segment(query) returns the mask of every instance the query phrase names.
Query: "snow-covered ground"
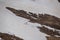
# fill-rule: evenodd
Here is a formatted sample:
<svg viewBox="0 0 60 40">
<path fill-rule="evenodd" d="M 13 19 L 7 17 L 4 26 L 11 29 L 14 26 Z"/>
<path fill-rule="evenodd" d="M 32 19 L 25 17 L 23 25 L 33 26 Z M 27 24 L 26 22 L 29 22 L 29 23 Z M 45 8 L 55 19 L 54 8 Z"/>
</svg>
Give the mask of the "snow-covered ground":
<svg viewBox="0 0 60 40">
<path fill-rule="evenodd" d="M 35 27 L 39 25 L 37 24 L 29 23 L 28 20 L 14 15 L 14 14 L 5 8 L 6 7 L 12 7 L 13 8 L 23 10 L 21 9 L 28 11 L 29 12 L 30 11 L 34 13 L 45 13 L 57 16 L 58 17 L 60 17 L 60 2 L 59 4 L 57 0 L 34 0 L 36 1 L 30 0 L 0 0 L 0 32 L 2 32 L 14 34 L 17 36 L 18 36 L 24 39 L 25 40 L 46 40 L 45 36 L 47 35 L 45 34 L 44 34 L 39 31 L 37 31 L 39 30 Z"/>
</svg>

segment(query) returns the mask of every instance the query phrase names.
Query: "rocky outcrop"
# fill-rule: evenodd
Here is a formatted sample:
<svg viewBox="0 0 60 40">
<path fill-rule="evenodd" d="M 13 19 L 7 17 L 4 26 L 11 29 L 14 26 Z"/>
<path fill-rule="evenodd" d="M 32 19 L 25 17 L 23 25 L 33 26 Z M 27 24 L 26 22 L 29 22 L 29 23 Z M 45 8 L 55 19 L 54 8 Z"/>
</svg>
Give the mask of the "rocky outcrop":
<svg viewBox="0 0 60 40">
<path fill-rule="evenodd" d="M 56 29 L 60 30 L 60 18 L 58 18 L 58 17 L 47 14 L 38 14 L 38 15 L 34 13 L 25 11 L 23 10 L 17 10 L 13 8 L 9 7 L 7 7 L 5 8 L 9 10 L 17 16 L 30 20 L 29 22 L 34 23 L 38 23 L 42 25 L 43 25 Z M 60 33 L 58 31 L 54 30 L 54 31 L 43 26 L 42 27 L 38 27 L 38 28 L 40 31 L 41 32 L 42 32 L 50 36 L 49 38 L 47 35 L 46 39 L 47 37 L 47 40 L 60 40 L 60 37 L 56 37 L 55 35 L 56 35 L 60 36 Z"/>
<path fill-rule="evenodd" d="M 21 10 L 17 10 L 13 8 L 7 7 L 5 7 L 16 15 L 20 17 L 22 17 L 26 19 L 29 19 L 31 21 L 29 22 L 35 23 L 39 23 L 39 24 L 48 26 L 53 28 L 58 29 L 60 30 L 60 18 L 47 14 L 40 14 L 36 15 L 35 13 L 29 12 L 27 14 L 27 11 Z"/>
<path fill-rule="evenodd" d="M 50 36 L 51 37 L 46 36 L 47 40 L 60 40 L 60 37 Z"/>
<path fill-rule="evenodd" d="M 48 35 L 53 36 L 57 35 L 60 36 L 60 33 L 58 31 L 49 29 L 43 26 L 42 27 L 38 27 L 40 31 Z"/>
<path fill-rule="evenodd" d="M 6 33 L 1 33 L 0 31 L 0 36 L 1 40 L 24 40 L 21 38 L 17 37 L 17 36 Z"/>
</svg>

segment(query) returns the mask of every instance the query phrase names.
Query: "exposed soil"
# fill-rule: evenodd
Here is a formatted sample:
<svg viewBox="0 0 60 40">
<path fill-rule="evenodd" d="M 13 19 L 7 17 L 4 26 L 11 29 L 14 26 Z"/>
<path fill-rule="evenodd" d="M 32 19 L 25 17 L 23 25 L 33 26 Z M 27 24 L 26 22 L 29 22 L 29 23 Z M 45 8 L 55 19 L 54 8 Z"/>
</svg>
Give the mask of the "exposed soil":
<svg viewBox="0 0 60 40">
<path fill-rule="evenodd" d="M 23 39 L 18 37 L 14 35 L 11 35 L 7 33 L 1 33 L 0 31 L 0 36 L 1 40 L 23 40 Z"/>
</svg>

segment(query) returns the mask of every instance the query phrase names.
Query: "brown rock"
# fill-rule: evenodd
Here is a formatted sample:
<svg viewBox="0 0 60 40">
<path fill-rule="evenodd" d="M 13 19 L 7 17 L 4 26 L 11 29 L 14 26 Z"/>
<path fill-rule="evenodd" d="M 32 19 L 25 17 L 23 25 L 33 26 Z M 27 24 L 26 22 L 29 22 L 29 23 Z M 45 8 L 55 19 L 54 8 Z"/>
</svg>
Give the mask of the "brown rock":
<svg viewBox="0 0 60 40">
<path fill-rule="evenodd" d="M 53 36 L 57 35 L 60 36 L 60 33 L 57 31 L 56 30 L 54 31 L 43 26 L 44 27 L 38 27 L 40 31 L 48 35 Z"/>
<path fill-rule="evenodd" d="M 60 37 L 56 37 L 52 36 L 48 37 L 49 36 L 45 37 L 48 39 L 46 40 L 60 40 Z"/>
<path fill-rule="evenodd" d="M 31 21 L 29 22 L 36 23 L 37 23 L 48 26 L 53 28 L 58 29 L 60 30 L 60 18 L 47 14 L 42 15 L 44 14 L 39 14 L 37 15 L 33 13 L 29 12 L 28 14 L 26 11 L 22 10 L 17 10 L 13 8 L 7 7 L 5 7 L 16 15 L 20 17 L 22 17 L 26 19 L 29 19 Z"/>
<path fill-rule="evenodd" d="M 14 35 L 12 35 L 5 33 L 1 33 L 0 31 L 0 38 L 4 40 L 23 40 L 23 39 L 18 37 Z"/>
</svg>

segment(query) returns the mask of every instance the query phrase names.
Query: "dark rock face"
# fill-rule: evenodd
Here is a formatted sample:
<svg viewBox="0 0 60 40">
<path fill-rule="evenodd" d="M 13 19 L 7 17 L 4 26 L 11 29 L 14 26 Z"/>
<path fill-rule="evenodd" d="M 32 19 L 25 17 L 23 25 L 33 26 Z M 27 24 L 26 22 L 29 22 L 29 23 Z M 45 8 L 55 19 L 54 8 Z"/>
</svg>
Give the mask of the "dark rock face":
<svg viewBox="0 0 60 40">
<path fill-rule="evenodd" d="M 1 33 L 0 31 L 0 38 L 3 40 L 22 40 L 24 39 L 14 36 L 16 35 L 12 35 L 5 33 Z"/>
<path fill-rule="evenodd" d="M 60 3 L 60 0 L 57 1 Z"/>
</svg>

